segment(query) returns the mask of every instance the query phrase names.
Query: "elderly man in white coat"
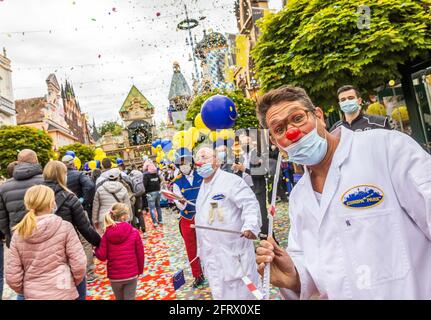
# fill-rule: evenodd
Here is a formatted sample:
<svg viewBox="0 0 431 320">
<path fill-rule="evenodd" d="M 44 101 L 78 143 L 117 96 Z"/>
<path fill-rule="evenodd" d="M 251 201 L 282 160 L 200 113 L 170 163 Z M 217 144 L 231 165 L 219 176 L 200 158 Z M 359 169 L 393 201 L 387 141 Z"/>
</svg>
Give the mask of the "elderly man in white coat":
<svg viewBox="0 0 431 320">
<path fill-rule="evenodd" d="M 235 175 L 222 170 L 213 150 L 207 147 L 202 147 L 195 156 L 198 174 L 204 178 L 196 203 L 196 211 L 195 222 L 197 226 L 201 226 L 238 231 L 243 235 L 197 228 L 198 255 L 202 262 L 211 290 L 214 300 L 231 299 L 251 300 L 255 298 L 248 290 L 242 279 L 246 275 L 257 286 L 259 278 L 255 261 L 255 252 L 252 240 L 257 238 L 261 227 L 261 218 L 259 204 L 253 192 L 243 179 Z"/>
<path fill-rule="evenodd" d="M 305 173 L 293 190 L 290 197 L 289 212 L 291 224 L 287 250 L 282 249 L 270 239 L 262 242 L 257 251 L 257 261 L 262 271 L 265 263 L 271 263 L 271 282 L 280 288 L 286 298 L 303 299 L 318 296 L 322 299 L 431 299 L 431 156 L 420 147 L 412 138 L 400 132 L 378 129 L 361 132 L 354 132 L 343 127 L 338 132 L 330 133 L 326 130 L 322 110 L 314 106 L 304 89 L 286 86 L 266 93 L 260 100 L 258 110 L 261 123 L 269 128 L 272 142 L 288 154 L 289 160 L 306 166 Z"/>
</svg>

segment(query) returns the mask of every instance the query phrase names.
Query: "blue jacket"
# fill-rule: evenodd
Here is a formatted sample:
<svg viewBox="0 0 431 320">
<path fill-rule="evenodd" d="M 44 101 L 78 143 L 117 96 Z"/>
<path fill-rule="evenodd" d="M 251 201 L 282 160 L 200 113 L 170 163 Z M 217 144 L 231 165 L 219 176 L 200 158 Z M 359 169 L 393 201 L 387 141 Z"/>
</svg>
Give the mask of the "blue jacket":
<svg viewBox="0 0 431 320">
<path fill-rule="evenodd" d="M 198 196 L 199 190 L 202 183 L 203 179 L 195 170 L 193 173 L 194 180 L 193 178 L 193 184 L 192 186 L 184 175 L 182 175 L 173 182 L 178 186 L 183 196 L 188 200 L 195 203 Z M 187 204 L 186 208 L 180 211 L 181 216 L 189 220 L 192 220 L 196 212 L 195 206 Z"/>
</svg>

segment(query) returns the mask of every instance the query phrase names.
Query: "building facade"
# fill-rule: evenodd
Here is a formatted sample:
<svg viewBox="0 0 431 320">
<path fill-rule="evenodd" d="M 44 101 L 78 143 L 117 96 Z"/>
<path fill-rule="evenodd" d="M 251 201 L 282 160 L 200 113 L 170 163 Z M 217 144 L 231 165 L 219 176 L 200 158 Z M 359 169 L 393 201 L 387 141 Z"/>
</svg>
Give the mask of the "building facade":
<svg viewBox="0 0 431 320">
<path fill-rule="evenodd" d="M 78 101 L 75 95 L 73 87 L 66 79 L 65 86 L 61 85 L 61 94 L 63 106 L 64 110 L 65 120 L 69 128 L 80 143 L 88 145 L 94 143 L 86 114 L 82 112 Z"/>
<path fill-rule="evenodd" d="M 235 64 L 233 67 L 233 76 L 236 87 L 242 90 L 247 97 L 256 99 L 259 88 L 259 85 L 254 77 L 253 66 L 253 61 L 250 56 L 251 51 L 255 45 L 260 34 L 259 28 L 257 27 L 256 22 L 265 15 L 270 12 L 267 0 L 237 0 L 235 4 L 235 11 L 239 33 L 236 37 L 233 50 L 232 48 Z"/>
<path fill-rule="evenodd" d="M 11 60 L 7 58 L 6 50 L 7 49 L 3 48 L 3 54 L 0 54 L 0 125 L 16 125 L 16 113 L 13 94 L 12 79 Z"/>
<path fill-rule="evenodd" d="M 80 141 L 73 134 L 65 120 L 65 114 L 62 102 L 61 89 L 56 77 L 54 74 L 50 74 L 46 80 L 47 86 L 47 93 L 45 96 L 41 97 L 17 100 L 15 102 L 17 124 L 32 127 L 46 131 L 52 137 L 54 150 L 58 150 L 60 147 L 78 142 Z"/>
<path fill-rule="evenodd" d="M 121 135 L 117 136 L 113 136 L 109 132 L 99 139 L 98 144 L 106 153 L 109 156 L 115 156 L 123 159 L 126 165 L 136 164 L 137 165 L 142 165 L 142 156 L 145 155 L 151 156 L 151 142 L 156 133 L 156 128 L 153 116 L 155 111 L 154 107 L 144 95 L 133 85 L 126 98 L 119 112 L 121 118 L 126 126 Z"/>
</svg>

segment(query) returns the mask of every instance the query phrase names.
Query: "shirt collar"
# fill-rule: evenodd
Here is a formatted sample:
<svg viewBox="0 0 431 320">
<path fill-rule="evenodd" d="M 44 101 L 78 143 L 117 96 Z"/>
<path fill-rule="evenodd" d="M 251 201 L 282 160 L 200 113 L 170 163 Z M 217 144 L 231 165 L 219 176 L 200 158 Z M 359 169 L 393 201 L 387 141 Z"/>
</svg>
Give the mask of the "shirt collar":
<svg viewBox="0 0 431 320">
<path fill-rule="evenodd" d="M 343 123 L 348 125 L 350 127 L 356 122 L 363 118 L 363 113 L 362 108 L 361 110 L 357 116 L 351 123 L 351 124 L 348 123 L 345 118 L 345 116 L 343 113 Z"/>
</svg>

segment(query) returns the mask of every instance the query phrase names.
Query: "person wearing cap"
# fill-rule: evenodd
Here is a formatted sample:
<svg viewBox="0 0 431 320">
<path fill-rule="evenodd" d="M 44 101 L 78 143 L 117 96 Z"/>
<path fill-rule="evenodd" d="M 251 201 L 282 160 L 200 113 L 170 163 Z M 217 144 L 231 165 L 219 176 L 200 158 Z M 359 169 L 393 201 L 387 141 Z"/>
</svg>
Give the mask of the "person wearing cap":
<svg viewBox="0 0 431 320">
<path fill-rule="evenodd" d="M 100 231 L 103 224 L 105 214 L 109 213 L 110 208 L 116 203 L 123 203 L 127 205 L 132 213 L 131 201 L 130 201 L 128 192 L 125 186 L 119 181 L 121 173 L 118 168 L 114 168 L 105 172 L 106 176 L 108 180 L 101 185 L 96 191 L 93 204 L 93 221 L 97 229 Z"/>
<path fill-rule="evenodd" d="M 95 191 L 95 185 L 91 178 L 81 171 L 78 171 L 74 163 L 74 158 L 70 155 L 66 155 L 62 157 L 62 162 L 66 165 L 67 169 L 67 188 L 75 194 L 81 202 L 84 209 L 88 214 L 91 222 L 92 216 L 91 218 L 92 207 Z"/>
<path fill-rule="evenodd" d="M 213 149 L 206 147 L 201 147 L 195 157 L 195 163 L 197 167 L 197 172 L 203 179 L 196 202 L 196 213 L 195 217 L 198 248 L 198 255 L 201 260 L 206 277 L 209 282 L 213 299 L 217 300 L 224 299 L 237 299 L 244 300 L 255 299 L 242 278 L 247 276 L 257 287 L 259 278 L 254 258 L 255 254 L 253 240 L 258 238 L 262 223 L 259 204 L 254 193 L 244 180 L 238 176 L 220 169 L 220 162 Z M 231 233 L 205 229 L 198 227 L 207 227 L 234 231 L 238 233 Z"/>
<path fill-rule="evenodd" d="M 196 233 L 195 229 L 191 228 L 191 225 L 195 223 L 195 217 L 196 211 L 195 206 L 188 204 L 185 199 L 195 204 L 203 179 L 196 171 L 194 168 L 194 162 L 191 152 L 186 149 L 182 148 L 176 151 L 174 163 L 181 173 L 175 178 L 173 185 L 173 192 L 185 200 L 175 201 L 176 206 L 180 211 L 180 218 L 179 225 L 181 235 L 183 238 L 192 272 L 194 278 L 193 287 L 196 288 L 202 285 L 205 279 L 201 267 L 200 260 L 197 256 L 197 246 Z"/>
</svg>

